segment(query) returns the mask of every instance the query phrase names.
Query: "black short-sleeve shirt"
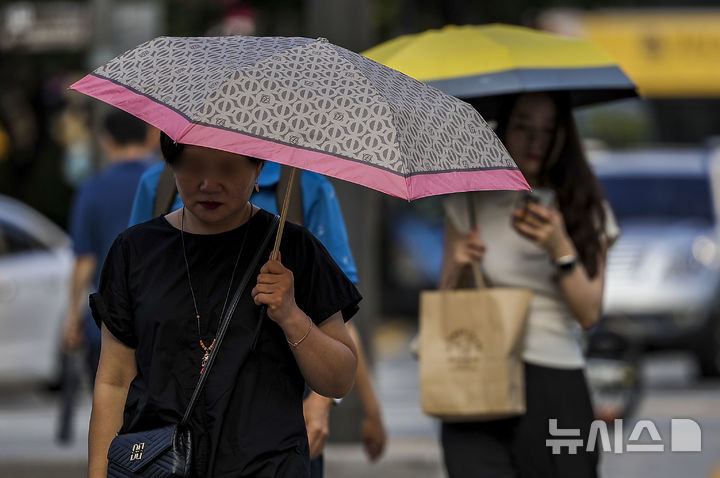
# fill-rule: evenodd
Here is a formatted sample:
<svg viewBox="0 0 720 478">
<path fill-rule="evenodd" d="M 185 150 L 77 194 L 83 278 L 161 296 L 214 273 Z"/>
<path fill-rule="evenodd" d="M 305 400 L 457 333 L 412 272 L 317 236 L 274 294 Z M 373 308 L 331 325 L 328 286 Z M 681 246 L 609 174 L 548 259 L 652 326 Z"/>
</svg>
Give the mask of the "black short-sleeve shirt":
<svg viewBox="0 0 720 478">
<path fill-rule="evenodd" d="M 184 261 L 180 232 L 161 217 L 133 227 L 118 236 L 108 254 L 102 271 L 98 293 L 91 295 L 91 308 L 98 325 L 101 320 L 116 338 L 136 351 L 137 375 L 131 384 L 125 406 L 122 433 L 139 431 L 178 422 L 182 416 L 198 379 L 203 352 L 199 338 L 208 346 L 215 335 L 235 262 L 245 237 L 228 302 L 271 225 L 273 215 L 260 209 L 244 226 L 220 234 L 204 235 L 184 233 L 191 280 L 201 320 L 198 326 Z M 271 320 L 265 319 L 258 346 L 241 365 L 241 359 L 249 348 L 259 312 L 250 295 L 260 267 L 266 262 L 272 244 L 270 240 L 270 246 L 265 250 L 240 301 L 191 422 L 193 433 L 197 476 L 306 476 L 308 468 L 307 438 L 302 411 L 304 381 L 280 327 Z M 293 272 L 296 304 L 318 325 L 338 311 L 347 321 L 356 313 L 361 296 L 318 240 L 302 227 L 287 222 L 280 248 L 283 265 Z"/>
</svg>

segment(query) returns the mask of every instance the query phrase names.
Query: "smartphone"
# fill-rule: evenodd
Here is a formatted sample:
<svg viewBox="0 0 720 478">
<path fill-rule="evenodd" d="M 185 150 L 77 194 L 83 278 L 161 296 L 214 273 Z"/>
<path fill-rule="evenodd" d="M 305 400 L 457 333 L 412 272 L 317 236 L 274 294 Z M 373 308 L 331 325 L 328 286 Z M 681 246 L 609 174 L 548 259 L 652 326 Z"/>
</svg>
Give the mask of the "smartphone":
<svg viewBox="0 0 720 478">
<path fill-rule="evenodd" d="M 516 204 L 516 209 L 520 209 L 526 212 L 527 208 L 527 204 L 532 203 L 538 204 L 546 208 L 550 208 L 555 206 L 555 201 L 556 195 L 554 190 L 549 188 L 536 188 L 530 191 L 526 191 L 521 195 Z"/>
<path fill-rule="evenodd" d="M 541 205 L 546 208 L 552 208 L 555 204 L 555 190 L 548 188 L 536 188 L 530 191 L 526 191 L 524 195 L 523 208 L 530 202 Z"/>
</svg>

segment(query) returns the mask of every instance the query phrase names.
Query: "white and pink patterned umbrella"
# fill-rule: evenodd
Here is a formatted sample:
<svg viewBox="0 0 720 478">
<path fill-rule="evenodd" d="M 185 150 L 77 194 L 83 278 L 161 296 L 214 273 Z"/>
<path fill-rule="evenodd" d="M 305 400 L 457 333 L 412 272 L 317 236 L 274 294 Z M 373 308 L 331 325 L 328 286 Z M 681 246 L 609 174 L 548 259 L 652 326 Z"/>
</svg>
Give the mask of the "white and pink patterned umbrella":
<svg viewBox="0 0 720 478">
<path fill-rule="evenodd" d="M 530 188 L 492 129 L 470 105 L 376 62 L 321 39 L 237 36 L 233 37 L 159 37 L 120 55 L 70 87 L 124 110 L 161 129 L 177 142 L 209 147 L 278 162 L 360 184 L 408 200 L 434 195 L 467 191 L 504 189 L 517 190 Z"/>
</svg>

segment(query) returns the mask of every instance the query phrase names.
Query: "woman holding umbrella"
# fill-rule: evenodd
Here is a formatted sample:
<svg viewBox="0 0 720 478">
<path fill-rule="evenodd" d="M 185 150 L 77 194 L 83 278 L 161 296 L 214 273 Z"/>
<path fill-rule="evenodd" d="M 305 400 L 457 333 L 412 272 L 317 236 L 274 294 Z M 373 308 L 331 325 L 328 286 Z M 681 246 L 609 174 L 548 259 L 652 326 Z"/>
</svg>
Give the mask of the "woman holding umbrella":
<svg viewBox="0 0 720 478">
<path fill-rule="evenodd" d="M 303 382 L 322 395 L 342 396 L 351 388 L 357 356 L 343 323 L 355 313 L 360 296 L 320 244 L 303 229 L 288 223 L 276 257 L 264 245 L 273 232 L 274 217 L 247 202 L 263 163 L 260 158 L 346 180 L 406 199 L 478 189 L 529 189 L 526 182 L 498 138 L 472 106 L 322 39 L 270 37 L 159 37 L 121 55 L 74 84 L 72 88 L 132 113 L 164 131 L 161 151 L 172 167 L 184 207 L 121 233 L 106 260 L 98 294 L 92 301 L 95 315 L 103 324 L 103 342 L 91 421 L 90 446 L 91 478 L 103 476 L 109 446 L 111 477 L 137 476 L 147 456 L 165 477 L 170 464 L 182 467 L 190 460 L 177 459 L 176 446 L 192 441 L 192 469 L 196 476 L 251 477 L 307 477 L 308 453 L 302 409 Z M 174 440 L 159 452 L 137 439 L 156 433 Z M 193 433 L 176 440 L 180 426 L 187 424 Z M 262 320 L 258 305 L 267 306 L 268 320 Z M 250 278 L 247 293 L 236 285 Z M 145 467 L 141 476 L 159 476 Z M 257 268 L 250 262 L 262 256 Z M 231 288 L 238 290 L 229 302 Z"/>
<path fill-rule="evenodd" d="M 511 98 L 501 111 L 497 133 L 537 195 L 530 201 L 521 201 L 517 192 L 476 193 L 471 197 L 475 208 L 468 207 L 467 197 L 455 195 L 448 200 L 442 286 L 446 288 L 473 285 L 470 264 L 480 260 L 486 281 L 494 286 L 522 287 L 534 291 L 523 354 L 525 365 L 526 413 L 520 417 L 482 422 L 442 424 L 442 438 L 446 467 L 451 478 L 468 476 L 521 477 L 596 477 L 598 454 L 580 447 L 575 454 L 554 455 L 546 443 L 551 418 L 556 419 L 559 428 L 580 429 L 580 437 L 588 437 L 593 413 L 583 371 L 584 361 L 578 338 L 580 330 L 590 328 L 597 320 L 601 309 L 606 253 L 618 233 L 612 214 L 604 199 L 603 192 L 584 155 L 573 121 L 567 95 L 528 92 Z M 467 216 L 474 208 L 477 227 L 470 230 Z"/>
<path fill-rule="evenodd" d="M 102 325 L 102 352 L 96 382 L 90 429 L 90 478 L 106 477 L 108 445 L 115 435 L 178 422 L 209 353 L 214 347 L 219 320 L 224 314 L 229 297 L 256 253 L 262 254 L 264 263 L 237 307 L 234 320 L 191 420 L 195 476 L 308 476 L 308 454 L 302 402 L 305 381 L 320 394 L 342 398 L 352 387 L 356 364 L 356 351 L 343 323 L 355 314 L 360 295 L 322 246 L 306 229 L 287 223 L 278 259 L 265 262 L 270 253 L 259 246 L 274 217 L 248 202 L 264 161 L 222 151 L 176 143 L 163 134 L 161 145 L 165 160 L 172 166 L 184 208 L 129 229 L 118 237 L 111 249 L 103 269 L 99 291 L 92 299 L 94 316 Z M 240 365 L 238 358 L 250 345 L 245 329 L 255 323 L 257 305 L 266 305 L 270 325 L 266 325 L 255 348 Z"/>
</svg>

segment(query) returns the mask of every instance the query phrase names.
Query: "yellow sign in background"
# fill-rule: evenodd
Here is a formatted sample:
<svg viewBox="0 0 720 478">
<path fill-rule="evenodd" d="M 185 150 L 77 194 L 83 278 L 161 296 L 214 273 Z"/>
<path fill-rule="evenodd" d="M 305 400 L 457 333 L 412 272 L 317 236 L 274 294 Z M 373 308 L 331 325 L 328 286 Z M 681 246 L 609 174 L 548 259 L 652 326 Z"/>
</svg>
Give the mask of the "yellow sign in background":
<svg viewBox="0 0 720 478">
<path fill-rule="evenodd" d="M 625 72 L 638 86 L 641 94 L 648 97 L 697 97 L 720 96 L 720 11 L 714 10 L 689 12 L 668 10 L 649 12 L 606 12 L 582 14 L 578 19 L 585 36 L 601 45 L 614 57 Z"/>
<path fill-rule="evenodd" d="M 638 87 L 640 94 L 646 97 L 720 97 L 720 9 L 608 10 L 585 12 L 573 10 L 554 9 L 546 12 L 540 16 L 539 22 L 542 28 L 557 33 L 585 38 L 598 44 L 608 52 Z"/>
</svg>

